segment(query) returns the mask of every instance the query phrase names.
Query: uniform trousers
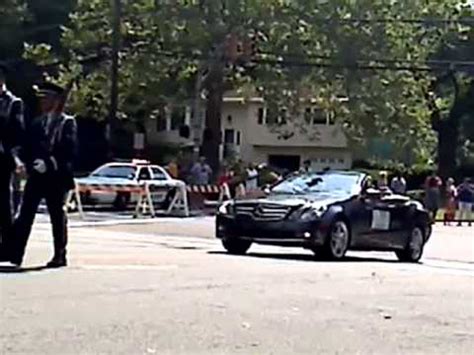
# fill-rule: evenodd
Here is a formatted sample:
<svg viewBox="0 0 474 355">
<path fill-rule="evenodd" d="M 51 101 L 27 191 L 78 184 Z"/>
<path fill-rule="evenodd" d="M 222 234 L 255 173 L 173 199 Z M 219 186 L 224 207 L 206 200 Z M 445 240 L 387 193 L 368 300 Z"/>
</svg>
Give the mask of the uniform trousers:
<svg viewBox="0 0 474 355">
<path fill-rule="evenodd" d="M 45 174 L 43 175 L 34 175 L 27 181 L 19 214 L 14 224 L 15 245 L 14 260 L 21 262 L 25 252 L 26 247 L 40 202 L 44 198 L 49 212 L 51 221 L 54 241 L 54 259 L 62 259 L 66 257 L 66 248 L 68 239 L 67 224 L 67 216 L 65 210 L 65 203 L 69 191 L 64 186 L 54 175 Z"/>
<path fill-rule="evenodd" d="M 12 221 L 13 217 L 12 200 L 12 174 L 6 169 L 0 172 L 0 254 L 8 254 L 9 252 L 12 235 Z M 0 167 L 0 169 L 4 169 L 4 167 Z"/>
</svg>

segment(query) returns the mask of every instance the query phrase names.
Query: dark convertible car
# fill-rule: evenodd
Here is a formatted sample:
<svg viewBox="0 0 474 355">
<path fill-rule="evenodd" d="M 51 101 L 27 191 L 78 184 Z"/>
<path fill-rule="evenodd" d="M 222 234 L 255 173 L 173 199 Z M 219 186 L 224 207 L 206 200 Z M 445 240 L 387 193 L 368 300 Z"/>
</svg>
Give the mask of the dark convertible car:
<svg viewBox="0 0 474 355">
<path fill-rule="evenodd" d="M 360 172 L 347 172 L 331 171 L 323 173 L 311 173 L 291 176 L 269 190 L 265 198 L 254 200 L 233 200 L 225 202 L 219 208 L 216 223 L 217 238 L 221 239 L 225 249 L 231 254 L 245 254 L 253 243 L 281 246 L 302 247 L 311 250 L 324 259 L 342 259 L 348 250 L 371 251 L 394 251 L 400 260 L 408 262 L 418 262 L 422 255 L 424 246 L 432 232 L 430 216 L 419 201 L 373 188 L 370 177 Z"/>
</svg>

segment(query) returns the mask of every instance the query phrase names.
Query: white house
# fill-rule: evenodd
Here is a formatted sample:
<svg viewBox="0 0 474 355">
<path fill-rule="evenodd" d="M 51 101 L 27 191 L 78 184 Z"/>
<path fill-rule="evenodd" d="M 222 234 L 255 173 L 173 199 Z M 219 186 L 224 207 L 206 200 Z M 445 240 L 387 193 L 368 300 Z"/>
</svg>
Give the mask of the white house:
<svg viewBox="0 0 474 355">
<path fill-rule="evenodd" d="M 333 169 L 349 169 L 352 164 L 352 155 L 345 135 L 340 126 L 334 123 L 330 116 L 312 107 L 306 108 L 305 121 L 305 133 L 281 122 L 276 132 L 267 114 L 263 99 L 259 98 L 245 99 L 236 95 L 227 95 L 224 99 L 222 114 L 222 142 L 221 155 L 223 159 L 233 156 L 237 156 L 246 162 L 267 163 L 273 166 L 293 170 L 298 168 L 306 160 L 311 160 L 313 169 L 320 170 L 329 167 Z M 192 117 L 192 110 L 188 107 L 183 107 L 164 114 L 156 121 L 150 121 L 147 125 L 147 143 L 152 145 L 175 144 L 192 144 L 192 140 L 183 139 L 179 135 L 179 128 L 183 125 L 190 125 Z"/>
</svg>

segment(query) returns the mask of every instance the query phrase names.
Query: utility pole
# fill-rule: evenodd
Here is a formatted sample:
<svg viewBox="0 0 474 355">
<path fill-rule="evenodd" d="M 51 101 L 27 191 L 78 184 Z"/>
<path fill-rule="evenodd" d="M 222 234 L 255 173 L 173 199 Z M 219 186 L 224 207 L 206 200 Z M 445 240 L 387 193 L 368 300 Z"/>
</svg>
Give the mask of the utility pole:
<svg viewBox="0 0 474 355">
<path fill-rule="evenodd" d="M 118 108 L 119 86 L 118 88 L 119 74 L 119 55 L 121 43 L 121 0 L 111 0 L 112 18 L 112 54 L 111 77 L 110 100 L 110 108 L 107 126 L 106 136 L 109 145 L 109 149 L 113 151 L 114 145 L 114 132 L 116 125 Z"/>
<path fill-rule="evenodd" d="M 199 158 L 202 142 L 204 121 L 202 115 L 202 97 L 201 99 L 203 82 L 204 70 L 204 65 L 200 64 L 198 68 L 196 80 L 195 85 L 195 91 L 194 106 L 193 110 L 194 112 L 192 124 L 192 134 L 194 145 L 194 155 L 195 159 Z"/>
</svg>

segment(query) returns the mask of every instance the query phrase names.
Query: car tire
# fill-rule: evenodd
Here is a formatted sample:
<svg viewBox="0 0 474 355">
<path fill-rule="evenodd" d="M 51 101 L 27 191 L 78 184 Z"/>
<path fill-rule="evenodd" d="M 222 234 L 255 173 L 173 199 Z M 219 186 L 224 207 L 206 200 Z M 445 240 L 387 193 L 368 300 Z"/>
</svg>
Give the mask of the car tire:
<svg viewBox="0 0 474 355">
<path fill-rule="evenodd" d="M 75 197 L 66 205 L 66 209 L 67 213 L 73 213 L 78 211 L 78 207 L 77 198 Z"/>
<path fill-rule="evenodd" d="M 114 210 L 115 209 L 119 211 L 122 211 L 127 209 L 129 202 L 130 204 L 130 199 L 131 197 L 129 193 L 117 193 L 117 195 L 113 203 Z"/>
<path fill-rule="evenodd" d="M 321 249 L 316 251 L 316 255 L 321 257 L 325 260 L 339 260 L 343 259 L 349 247 L 350 243 L 350 229 L 347 223 L 341 219 L 339 219 L 333 222 L 329 230 L 325 245 Z"/>
<path fill-rule="evenodd" d="M 425 241 L 425 234 L 423 228 L 419 226 L 414 226 L 410 232 L 410 235 L 407 246 L 404 250 L 400 250 L 395 252 L 399 260 L 403 262 L 417 263 L 421 259 L 423 252 Z"/>
<path fill-rule="evenodd" d="M 235 255 L 244 255 L 250 248 L 253 242 L 236 238 L 230 238 L 228 239 L 223 239 L 222 242 L 223 247 L 225 248 L 228 253 Z"/>
</svg>

